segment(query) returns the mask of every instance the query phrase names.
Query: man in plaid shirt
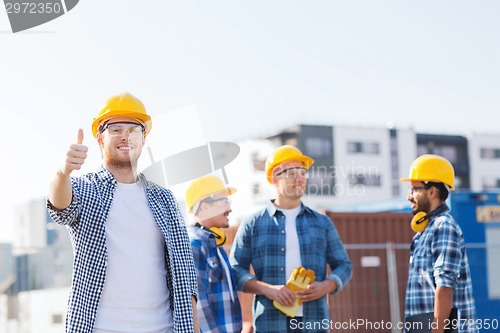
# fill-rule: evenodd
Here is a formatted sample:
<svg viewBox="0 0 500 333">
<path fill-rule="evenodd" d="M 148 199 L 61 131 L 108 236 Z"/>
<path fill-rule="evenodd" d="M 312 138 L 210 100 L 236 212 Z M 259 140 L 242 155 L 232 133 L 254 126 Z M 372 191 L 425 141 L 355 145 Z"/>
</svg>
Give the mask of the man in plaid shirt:
<svg viewBox="0 0 500 333">
<path fill-rule="evenodd" d="M 131 94 L 123 93 L 110 97 L 93 122 L 92 131 L 100 148 L 103 164 L 97 171 L 77 177 L 71 176 L 72 171 L 80 169 L 86 159 L 88 148 L 83 145 L 83 131 L 79 129 L 77 142 L 69 147 L 64 166 L 58 171 L 50 187 L 47 204 L 49 212 L 54 221 L 67 227 L 73 244 L 74 256 L 72 283 L 66 320 L 66 332 L 71 333 L 106 333 L 111 332 L 130 333 L 137 332 L 146 333 L 198 332 L 196 309 L 196 274 L 190 245 L 183 218 L 175 199 L 170 191 L 151 182 L 137 172 L 137 162 L 152 124 L 142 102 Z"/>
<path fill-rule="evenodd" d="M 412 242 L 411 247 L 409 275 L 406 294 L 405 318 L 434 311 L 434 333 L 442 333 L 446 327 L 456 326 L 459 332 L 473 333 L 478 331 L 475 326 L 476 315 L 472 289 L 472 285 L 464 237 L 461 229 L 452 216 L 445 202 L 450 190 L 454 190 L 454 169 L 450 162 L 441 156 L 429 154 L 418 157 L 412 164 L 409 177 L 400 179 L 411 183 L 408 198 L 415 216 L 412 221 L 411 226 L 416 233 Z M 449 318 L 452 308 L 458 308 L 460 322 L 449 322 Z"/>
<path fill-rule="evenodd" d="M 230 202 L 228 196 L 236 192 L 235 188 L 225 186 L 217 176 L 208 175 L 192 181 L 186 192 L 186 202 L 189 212 L 194 214 L 195 224 L 188 227 L 198 279 L 198 299 L 197 308 L 199 316 L 201 333 L 240 333 L 242 329 L 242 316 L 237 287 L 236 280 L 230 267 L 226 253 L 223 248 L 226 238 L 225 234 L 218 228 L 229 228 L 229 221 L 228 217 L 231 212 Z"/>
<path fill-rule="evenodd" d="M 269 201 L 267 207 L 250 218 L 238 228 L 230 255 L 230 262 L 236 274 L 239 290 L 255 294 L 253 309 L 253 321 L 255 332 L 283 333 L 304 332 L 328 332 L 329 313 L 326 295 L 339 292 L 352 278 L 352 266 L 339 236 L 331 220 L 326 216 L 304 205 L 301 200 L 305 191 L 308 170 L 314 162 L 312 158 L 304 155 L 295 147 L 287 145 L 278 148 L 269 156 L 266 162 L 267 179 L 276 188 L 276 199 Z M 295 293 L 284 285 L 294 269 L 301 266 L 313 271 L 317 279 L 305 289 Z M 273 300 L 286 307 L 292 307 L 298 298 L 302 303 L 293 317 L 286 315 L 274 307 Z M 251 264 L 255 274 L 249 273 Z M 327 265 L 332 272 L 327 275 Z"/>
</svg>

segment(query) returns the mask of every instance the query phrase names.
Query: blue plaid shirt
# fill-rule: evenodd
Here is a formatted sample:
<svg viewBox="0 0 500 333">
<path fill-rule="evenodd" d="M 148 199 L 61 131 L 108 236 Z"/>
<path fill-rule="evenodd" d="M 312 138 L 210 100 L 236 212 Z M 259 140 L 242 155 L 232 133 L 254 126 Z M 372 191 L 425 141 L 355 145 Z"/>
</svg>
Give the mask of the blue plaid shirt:
<svg viewBox="0 0 500 333">
<path fill-rule="evenodd" d="M 199 298 L 197 306 L 201 333 L 214 332 L 241 332 L 242 328 L 242 316 L 235 276 L 230 268 L 226 253 L 222 248 L 217 247 L 214 235 L 195 226 L 189 226 L 188 231 L 191 242 L 195 264 L 198 276 L 198 296 Z M 232 281 L 231 286 L 234 296 L 234 303 L 231 299 L 228 282 L 225 276 L 225 272 L 218 255 L 218 250 L 221 253 L 230 272 Z"/>
<path fill-rule="evenodd" d="M 96 172 L 77 177 L 71 177 L 73 195 L 71 205 L 62 211 L 55 210 L 47 199 L 47 207 L 51 217 L 54 221 L 67 227 L 73 244 L 74 257 L 72 283 L 66 320 L 66 331 L 73 333 L 92 333 L 102 290 L 106 276 L 107 254 L 105 232 L 105 225 L 112 202 L 117 183 L 111 173 L 101 166 Z M 141 174 L 140 179 L 145 182 L 147 200 L 157 224 L 164 236 L 166 247 L 167 284 L 170 295 L 170 307 L 173 312 L 174 332 L 193 332 L 192 296 L 197 296 L 196 274 L 191 250 L 185 224 L 177 203 L 170 191 L 146 180 Z"/>
<path fill-rule="evenodd" d="M 285 222 L 285 215 L 270 201 L 266 208 L 252 217 L 239 227 L 231 250 L 230 261 L 236 276 L 239 290 L 243 291 L 246 283 L 254 278 L 272 285 L 285 285 L 288 278 L 285 274 L 285 251 L 286 245 Z M 313 210 L 302 204 L 296 220 L 297 233 L 300 245 L 300 253 L 302 264 L 305 268 L 313 270 L 316 276 L 316 281 L 323 281 L 328 278 L 336 282 L 339 292 L 348 282 L 352 276 L 352 266 L 339 236 L 332 222 L 328 217 Z M 271 300 L 262 295 L 256 295 L 253 304 L 253 319 L 256 332 L 267 332 L 274 333 L 287 332 L 287 316 L 274 307 Z M 314 327 L 329 317 L 326 295 L 317 300 L 303 303 L 304 323 L 316 323 Z M 250 274 L 249 270 L 251 264 L 256 275 Z M 331 274 L 327 276 L 327 264 L 331 269 Z"/>
<path fill-rule="evenodd" d="M 406 294 L 405 317 L 434 311 L 434 291 L 426 278 L 426 274 L 435 285 L 453 288 L 453 306 L 459 310 L 461 319 L 468 319 L 470 324 L 476 319 L 476 315 L 472 289 L 472 285 L 464 238 L 461 229 L 448 210 L 431 218 L 426 228 L 422 233 L 418 233 L 414 236 L 411 246 L 409 275 Z M 478 332 L 474 327 L 464 324 L 460 331 L 469 333 Z"/>
</svg>

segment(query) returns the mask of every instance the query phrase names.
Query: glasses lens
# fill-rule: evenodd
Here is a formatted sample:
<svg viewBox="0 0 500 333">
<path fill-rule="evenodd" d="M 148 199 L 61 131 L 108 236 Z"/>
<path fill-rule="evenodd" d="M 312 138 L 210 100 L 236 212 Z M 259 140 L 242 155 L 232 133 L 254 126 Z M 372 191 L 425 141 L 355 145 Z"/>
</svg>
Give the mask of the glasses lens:
<svg viewBox="0 0 500 333">
<path fill-rule="evenodd" d="M 142 126 L 138 124 L 122 123 L 114 123 L 106 126 L 105 128 L 111 136 L 122 136 L 126 130 L 128 132 L 130 136 L 132 136 L 137 137 L 142 135 L 143 133 L 143 128 Z"/>
<path fill-rule="evenodd" d="M 220 206 L 226 205 L 230 205 L 231 203 L 230 199 L 226 197 L 222 198 L 212 199 L 208 199 L 204 200 L 204 201 L 209 204 L 222 205 Z"/>
<path fill-rule="evenodd" d="M 300 167 L 297 167 L 293 168 L 289 168 L 282 171 L 277 174 L 276 176 L 284 175 L 286 179 L 287 178 L 294 178 L 292 179 L 299 178 L 305 178 L 307 179 L 309 174 L 307 169 Z"/>
<path fill-rule="evenodd" d="M 412 196 L 414 193 L 415 192 L 419 190 L 424 189 L 426 188 L 422 186 L 421 186 L 413 186 L 409 188 L 409 192 Z"/>
</svg>

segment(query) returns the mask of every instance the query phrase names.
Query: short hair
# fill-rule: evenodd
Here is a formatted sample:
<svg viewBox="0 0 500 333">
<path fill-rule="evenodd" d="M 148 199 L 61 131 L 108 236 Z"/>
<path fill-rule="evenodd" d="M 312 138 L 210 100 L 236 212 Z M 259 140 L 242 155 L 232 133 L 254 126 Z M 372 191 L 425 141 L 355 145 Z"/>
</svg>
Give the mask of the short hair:
<svg viewBox="0 0 500 333">
<path fill-rule="evenodd" d="M 445 202 L 449 195 L 449 191 L 445 184 L 440 182 L 424 182 L 424 186 L 427 191 L 430 187 L 435 187 L 438 191 L 440 200 Z"/>
</svg>

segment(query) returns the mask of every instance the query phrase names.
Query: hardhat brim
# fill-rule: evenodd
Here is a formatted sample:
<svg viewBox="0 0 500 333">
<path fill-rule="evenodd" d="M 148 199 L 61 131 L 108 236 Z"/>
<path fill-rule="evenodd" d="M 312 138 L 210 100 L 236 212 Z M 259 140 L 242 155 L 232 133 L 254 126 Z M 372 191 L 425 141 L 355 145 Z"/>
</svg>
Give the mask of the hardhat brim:
<svg viewBox="0 0 500 333">
<path fill-rule="evenodd" d="M 152 122 L 150 116 L 146 114 L 137 112 L 124 110 L 111 110 L 98 117 L 94 118 L 92 125 L 92 133 L 96 139 L 100 123 L 106 119 L 114 117 L 128 117 L 140 120 L 142 122 L 145 124 L 145 137 L 149 133 L 152 127 Z"/>
<path fill-rule="evenodd" d="M 455 190 L 455 187 L 449 184 L 447 184 L 441 181 L 442 180 L 424 179 L 420 179 L 404 178 L 400 178 L 399 181 L 402 182 L 410 182 L 414 181 L 421 182 L 429 182 L 442 183 L 446 185 L 449 189 L 450 190 Z"/>
<path fill-rule="evenodd" d="M 267 179 L 270 184 L 272 184 L 272 176 L 276 167 L 277 167 L 283 163 L 291 161 L 297 161 L 303 163 L 304 167 L 308 170 L 314 163 L 314 159 L 308 156 L 304 155 L 300 156 L 298 156 L 293 158 L 284 160 L 277 164 L 271 169 L 270 168 L 267 174 Z"/>
<path fill-rule="evenodd" d="M 221 191 L 213 192 L 208 194 L 204 197 L 200 199 L 199 199 L 190 207 L 189 207 L 188 211 L 191 215 L 193 212 L 193 207 L 197 204 L 195 203 L 199 202 L 205 198 L 211 196 L 209 195 L 213 195 L 215 193 L 221 192 L 222 190 Z M 225 189 L 227 193 L 228 197 L 238 191 L 237 190 L 235 187 L 226 187 Z"/>
</svg>

